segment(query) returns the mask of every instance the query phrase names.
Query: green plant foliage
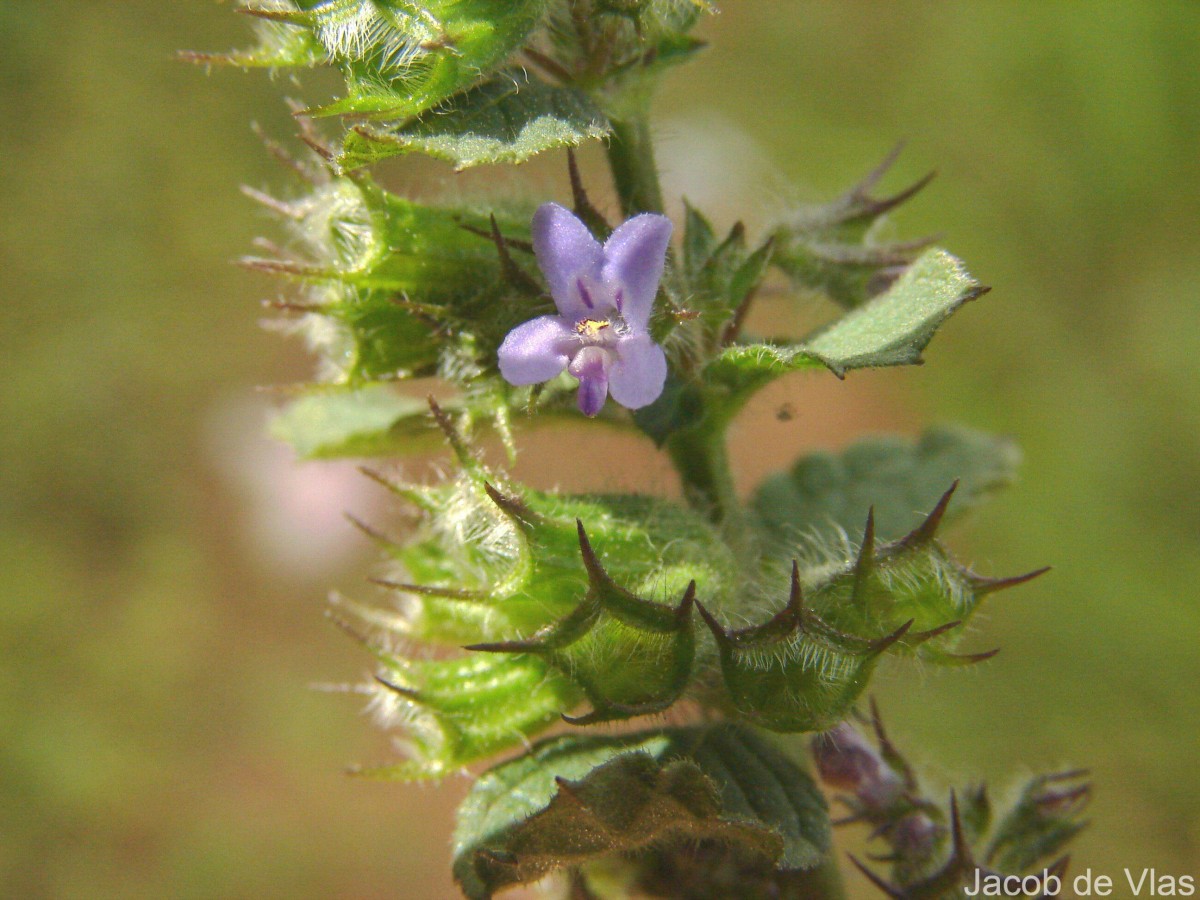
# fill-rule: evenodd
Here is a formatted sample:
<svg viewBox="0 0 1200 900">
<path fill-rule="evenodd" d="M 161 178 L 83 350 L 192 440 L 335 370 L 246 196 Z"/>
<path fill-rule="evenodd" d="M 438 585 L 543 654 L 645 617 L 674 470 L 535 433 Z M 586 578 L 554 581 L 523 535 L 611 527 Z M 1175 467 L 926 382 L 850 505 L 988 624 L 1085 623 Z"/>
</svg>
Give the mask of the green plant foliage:
<svg viewBox="0 0 1200 900">
<path fill-rule="evenodd" d="M 843 793 L 836 798 L 851 812 L 844 822 L 870 825 L 872 841 L 887 844 L 887 854 L 872 853 L 873 860 L 891 863 L 889 881 L 852 856 L 853 863 L 884 895 L 902 900 L 959 900 L 966 885 L 973 885 L 978 875 L 987 878 L 1048 872 L 1063 877 L 1068 857 L 1058 855 L 1072 838 L 1088 825 L 1082 816 L 1091 798 L 1091 786 L 1082 770 L 1035 776 L 1022 785 L 1005 809 L 997 815 L 987 784 L 975 784 L 950 793 L 948 804 L 930 796 L 916 770 L 889 739 L 873 702 L 871 720 L 879 750 L 874 749 L 849 722 L 814 740 L 813 751 L 821 777 Z"/>
<path fill-rule="evenodd" d="M 428 450 L 436 427 L 454 451 L 453 470 L 429 485 L 368 473 L 410 507 L 401 541 L 361 524 L 387 558 L 378 583 L 396 602 L 382 609 L 336 598 L 330 616 L 377 657 L 376 678 L 360 688 L 383 727 L 403 733 L 409 759 L 363 773 L 397 779 L 436 778 L 524 744 L 558 721 L 583 726 L 661 713 L 681 701 L 711 724 L 606 738 L 580 732 L 541 743 L 482 776 L 460 812 L 454 874 L 472 898 L 570 867 L 581 892 L 605 865 L 645 892 L 757 897 L 832 896 L 827 812 L 813 783 L 755 729 L 792 733 L 842 728 L 885 654 L 961 666 L 993 655 L 956 653 L 963 628 L 987 595 L 1039 575 L 986 579 L 956 562 L 939 538 L 941 523 L 1012 479 L 1018 456 L 1010 442 L 962 429 L 932 429 L 916 441 L 876 437 L 837 455 L 812 454 L 761 485 L 748 505 L 738 495 L 724 444 L 727 425 L 758 389 L 790 371 L 916 365 L 935 332 L 958 308 L 986 291 L 955 257 L 923 240 L 898 244 L 881 238 L 887 213 L 923 188 L 928 178 L 887 199 L 871 197 L 896 154 L 844 196 L 827 205 L 793 210 L 753 243 L 739 221 L 722 237 L 700 211 L 685 203 L 678 250 L 669 253 L 648 329 L 667 357 L 668 377 L 660 399 L 631 416 L 608 409 L 605 419 L 635 423 L 666 450 L 681 479 L 685 504 L 639 495 L 584 495 L 530 489 L 483 461 L 472 436 L 491 427 L 515 455 L 514 420 L 573 410 L 576 367 L 532 388 L 507 385 L 497 368 L 497 350 L 515 327 L 557 311 L 536 268 L 529 206 L 418 202 L 383 191 L 362 169 L 385 158 L 421 153 L 463 168 L 525 161 L 538 154 L 604 137 L 618 204 L 627 215 L 666 207 L 654 162 L 649 100 L 658 75 L 704 46 L 688 33 L 710 6 L 702 0 L 268 0 L 250 8 L 261 43 L 251 52 L 193 59 L 282 68 L 333 66 L 345 77 L 346 95 L 310 113 L 355 117 L 331 146 L 301 113 L 301 135 L 318 160 L 290 164 L 312 183 L 292 200 L 246 191 L 283 217 L 292 240 L 245 264 L 295 281 L 302 295 L 270 304 L 290 314 L 320 359 L 319 382 L 282 410 L 274 429 L 306 458 L 397 456 Z M 896 897 L 952 896 L 980 853 L 1000 866 L 1022 868 L 1053 853 L 1076 831 L 1075 794 L 1052 779 L 1031 783 L 1008 813 L 997 818 L 983 789 L 952 799 L 948 814 L 928 800 L 880 730 L 880 769 L 895 767 L 889 808 L 863 811 L 899 849 L 904 825 L 918 848 L 879 885 Z M 742 334 L 752 302 L 773 265 L 800 290 L 822 292 L 842 308 L 840 317 L 800 340 L 764 341 Z M 565 271 L 587 308 L 595 247 L 581 236 L 564 242 Z M 568 151 L 574 211 L 599 240 L 617 232 L 591 201 Z M 390 383 L 436 376 L 454 392 L 445 405 L 416 403 Z M 575 331 L 545 332 L 549 375 L 588 328 L 610 325 L 574 317 Z M 618 241 L 604 264 L 647 272 L 649 263 Z M 643 373 L 617 341 L 603 357 L 634 381 Z M 794 878 L 820 864 L 824 875 L 804 885 Z M 613 334 L 627 326 L 616 291 Z"/>
<path fill-rule="evenodd" d="M 425 437 L 433 437 L 428 428 L 428 404 L 402 395 L 384 385 L 372 385 L 355 391 L 328 393 L 311 393 L 289 404 L 272 422 L 272 435 L 292 446 L 300 458 L 311 459 L 379 456 L 413 452 Z"/>
<path fill-rule="evenodd" d="M 337 68 L 346 80 L 346 97 L 310 111 L 316 115 L 363 115 L 399 119 L 419 114 L 471 85 L 500 64 L 529 38 L 545 10 L 545 0 L 431 0 L 420 4 L 404 0 L 327 0 L 323 2 L 278 0 L 270 3 L 245 5 L 244 11 L 274 26 L 259 32 L 260 45 L 252 50 L 224 55 L 205 55 L 203 60 L 241 65 L 292 67 L 327 63 Z"/>
<path fill-rule="evenodd" d="M 701 346 L 710 354 L 736 339 L 749 304 L 765 275 L 772 256 L 773 240 L 769 239 L 753 251 L 747 249 L 744 225 L 737 223 L 724 240 L 718 240 L 711 224 L 698 210 L 686 203 L 683 242 L 682 269 L 687 308 L 695 313 L 702 333 Z"/>
<path fill-rule="evenodd" d="M 370 777 L 405 781 L 440 777 L 471 763 L 512 747 L 521 738 L 541 731 L 558 719 L 562 710 L 578 703 L 578 692 L 570 682 L 558 676 L 532 656 L 488 657 L 473 655 L 441 660 L 420 660 L 406 658 L 366 639 L 383 663 L 371 699 L 374 716 L 387 727 L 402 721 L 412 758 L 402 763 L 356 770 Z"/>
<path fill-rule="evenodd" d="M 432 412 L 458 456 L 459 475 L 439 484 L 422 486 L 383 482 L 417 509 L 425 522 L 413 540 L 398 545 L 371 531 L 398 565 L 380 583 L 404 601 L 396 613 L 339 600 L 334 618 L 370 646 L 382 663 L 378 679 L 367 688 L 383 723 L 403 729 L 414 749 L 410 761 L 374 771 L 392 778 L 435 777 L 503 749 L 563 718 L 580 725 L 662 711 L 687 694 L 709 707 L 778 731 L 811 731 L 829 726 L 847 714 L 883 653 L 916 653 L 928 661 L 951 664 L 971 663 L 990 654 L 960 657 L 951 653 L 957 630 L 987 593 L 1028 579 L 987 580 L 958 567 L 933 538 L 950 498 L 949 492 L 917 528 L 895 542 L 875 548 L 872 522 L 852 559 L 844 545 L 808 547 L 805 567 L 794 562 L 786 606 L 764 624 L 731 632 L 716 617 L 744 616 L 746 580 L 732 551 L 697 514 L 665 501 L 635 496 L 582 496 L 543 493 L 519 486 L 483 465 L 441 407 Z M 465 647 L 469 654 L 425 660 L 405 649 L 415 642 Z M 697 608 L 715 643 L 700 640 L 692 610 Z M 591 710 L 574 719 L 567 716 L 585 699 Z"/>
<path fill-rule="evenodd" d="M 1082 769 L 1049 775 L 1034 776 L 1020 788 L 1010 809 L 999 819 L 986 847 L 985 862 L 1005 872 L 1026 871 L 1059 853 L 1089 823 L 1081 816 L 1091 800 L 1091 785 L 1085 779 L 1088 773 Z"/>
<path fill-rule="evenodd" d="M 958 259 L 940 249 L 930 249 L 908 267 L 887 291 L 795 345 L 749 344 L 730 346 L 705 368 L 705 376 L 728 389 L 731 403 L 740 403 L 765 384 L 788 372 L 825 367 L 841 377 L 851 369 L 917 364 L 921 362 L 921 354 L 941 324 L 963 305 L 987 290 L 971 277 Z"/>
<path fill-rule="evenodd" d="M 244 259 L 248 267 L 289 278 L 303 286 L 302 301 L 277 304 L 285 310 L 306 315 L 301 329 L 321 356 L 326 380 L 357 387 L 371 381 L 440 374 L 465 386 L 495 367 L 495 349 L 511 327 L 551 307 L 509 253 L 509 239 L 515 247 L 528 246 L 528 218 L 423 204 L 386 192 L 364 177 L 331 176 L 321 173 L 310 192 L 288 202 L 254 194 L 283 216 L 304 256 L 281 251 L 274 257 Z"/>
<path fill-rule="evenodd" d="M 688 304 L 695 308 L 694 320 L 681 327 L 690 329 L 694 339 L 678 342 L 698 358 L 698 369 L 692 377 L 676 376 L 657 402 L 637 412 L 635 422 L 660 445 L 678 431 L 692 430 L 712 440 L 756 392 L 779 377 L 797 371 L 826 368 L 842 378 L 849 370 L 921 363 L 921 354 L 942 323 L 962 305 L 987 291 L 966 272 L 960 260 L 940 249 L 927 250 L 885 292 L 797 343 L 739 342 L 742 318 L 775 252 L 771 240 L 747 254 L 743 230 L 737 226 L 718 244 L 710 224 L 698 213 L 688 207 L 684 231 L 682 275 L 690 289 Z"/>
<path fill-rule="evenodd" d="M 548 85 L 531 77 L 524 71 L 501 72 L 486 82 L 449 99 L 416 118 L 389 128 L 360 124 L 349 132 L 338 164 L 349 169 L 410 152 L 419 152 L 451 162 L 459 170 L 483 164 L 520 163 L 543 151 L 575 145 L 605 136 L 609 129 L 603 114 L 589 97 L 577 89 Z"/>
<path fill-rule="evenodd" d="M 620 738 L 570 735 L 545 741 L 521 757 L 492 769 L 477 781 L 461 809 L 454 843 L 455 875 L 469 898 L 485 898 L 505 886 L 533 881 L 556 869 L 579 866 L 610 855 L 660 852 L 674 846 L 709 841 L 728 846 L 762 869 L 789 872 L 815 866 L 829 846 L 830 832 L 824 800 L 811 781 L 792 761 L 745 727 L 720 725 L 642 733 Z"/>
<path fill-rule="evenodd" d="M 931 663 L 962 666 L 990 658 L 995 652 L 961 655 L 951 652 L 981 600 L 988 594 L 1029 581 L 1045 569 L 1007 579 L 985 579 L 958 565 L 934 538 L 955 490 L 951 487 L 921 523 L 895 542 L 877 545 L 874 518 L 868 514 L 862 541 L 853 553 L 843 538 L 830 542 L 821 539 L 794 549 L 806 562 L 793 561 L 790 587 L 784 608 L 761 624 L 732 630 L 701 604 L 699 609 L 717 644 L 725 696 L 739 715 L 760 726 L 781 732 L 812 731 L 830 728 L 846 715 L 865 687 L 878 659 L 885 653 L 913 654 Z"/>
<path fill-rule="evenodd" d="M 778 248 L 774 262 L 797 286 L 823 293 L 842 306 L 852 308 L 860 305 L 889 286 L 931 241 L 927 239 L 905 242 L 889 242 L 878 238 L 888 212 L 911 198 L 932 180 L 932 173 L 894 196 L 882 199 L 871 198 L 869 194 L 898 157 L 901 147 L 897 147 L 877 168 L 846 194 L 827 205 L 802 207 L 790 211 L 773 232 Z"/>
<path fill-rule="evenodd" d="M 958 259 L 943 250 L 931 248 L 914 261 L 885 293 L 849 313 L 830 326 L 805 340 L 804 349 L 839 373 L 856 368 L 919 364 L 921 353 L 944 321 L 965 303 L 985 293 L 987 289 L 972 278 Z"/>
<path fill-rule="evenodd" d="M 595 90 L 606 107 L 620 109 L 627 106 L 631 97 L 644 95 L 654 76 L 667 68 L 687 61 L 705 44 L 687 35 L 704 13 L 714 11 L 713 6 L 701 0 L 553 0 L 550 6 L 543 42 L 547 56 L 555 62 L 555 70 L 569 74 L 574 81 Z"/>
<path fill-rule="evenodd" d="M 941 427 L 928 429 L 916 441 L 890 436 L 871 437 L 856 443 L 840 454 L 816 453 L 800 458 L 789 471 L 772 475 L 757 488 L 752 503 L 761 518 L 764 532 L 770 540 L 794 542 L 804 536 L 826 536 L 832 540 L 843 534 L 856 534 L 873 507 L 877 538 L 892 541 L 919 525 L 923 510 L 929 510 L 951 482 L 960 483 L 946 515 L 954 518 L 1013 481 L 1021 455 L 1011 440 L 960 427 Z"/>
</svg>

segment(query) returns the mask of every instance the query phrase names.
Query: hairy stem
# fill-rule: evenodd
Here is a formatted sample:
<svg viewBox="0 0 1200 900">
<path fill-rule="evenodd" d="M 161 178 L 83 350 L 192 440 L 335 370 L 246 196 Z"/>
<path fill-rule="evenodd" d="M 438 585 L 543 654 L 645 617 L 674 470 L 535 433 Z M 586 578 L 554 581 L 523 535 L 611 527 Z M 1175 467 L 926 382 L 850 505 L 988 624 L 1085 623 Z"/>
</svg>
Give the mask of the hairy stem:
<svg viewBox="0 0 1200 900">
<path fill-rule="evenodd" d="M 726 541 L 736 554 L 749 564 L 753 564 L 756 554 L 751 531 L 745 519 L 745 511 L 739 500 L 728 457 L 724 424 L 704 423 L 697 427 L 682 429 L 672 434 L 666 442 L 666 448 L 681 481 L 685 498 L 690 506 L 702 513 L 721 529 Z"/>
<path fill-rule="evenodd" d="M 624 216 L 628 217 L 643 212 L 663 213 L 664 206 L 647 114 L 643 111 L 629 118 L 611 121 L 612 133 L 607 146 L 607 156 Z"/>
</svg>

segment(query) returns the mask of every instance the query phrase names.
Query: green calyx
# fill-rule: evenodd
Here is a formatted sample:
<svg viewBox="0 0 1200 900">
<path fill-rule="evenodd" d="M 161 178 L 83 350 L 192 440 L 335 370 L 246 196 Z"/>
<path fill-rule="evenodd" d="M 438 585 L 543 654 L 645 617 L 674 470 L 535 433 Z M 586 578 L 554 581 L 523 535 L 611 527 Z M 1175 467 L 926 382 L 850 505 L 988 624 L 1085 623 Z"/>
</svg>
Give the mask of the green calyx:
<svg viewBox="0 0 1200 900">
<path fill-rule="evenodd" d="M 962 626 L 986 594 L 1028 580 L 1040 572 L 1003 580 L 984 579 L 955 564 L 935 537 L 955 491 L 947 491 L 924 519 L 898 540 L 877 543 L 872 514 L 858 548 L 841 559 L 826 546 L 800 547 L 781 606 L 757 625 L 732 629 L 721 623 L 756 617 L 747 597 L 770 594 L 766 579 L 752 576 L 718 529 L 682 506 L 645 497 L 555 495 L 523 488 L 485 464 L 445 411 L 433 403 L 433 419 L 443 430 L 458 459 L 458 475 L 425 487 L 380 480 L 418 509 L 423 523 L 407 543 L 384 543 L 395 570 L 376 582 L 401 598 L 401 610 L 385 613 L 340 600 L 334 614 L 372 647 L 382 663 L 378 680 L 367 688 L 383 722 L 405 730 L 416 750 L 413 761 L 378 771 L 393 777 L 435 777 L 497 752 L 561 719 L 578 726 L 659 713 L 685 698 L 714 712 L 776 731 L 803 732 L 827 728 L 847 715 L 883 655 L 916 656 L 934 664 L 958 665 L 981 661 L 993 655 L 953 653 Z M 416 641 L 463 650 L 447 659 L 419 659 L 395 652 L 395 647 Z"/>
<path fill-rule="evenodd" d="M 543 628 L 528 639 L 470 646 L 466 649 L 494 652 L 541 655 L 581 687 L 594 707 L 588 715 L 565 718 L 572 724 L 583 725 L 662 711 L 674 703 L 688 686 L 695 657 L 695 639 L 691 618 L 697 583 L 690 580 L 678 605 L 673 607 L 644 600 L 614 582 L 593 550 L 581 520 L 577 522 L 580 550 L 588 580 L 587 594 L 578 607 L 562 619 Z"/>
<path fill-rule="evenodd" d="M 735 630 L 727 628 L 701 604 L 698 608 L 716 643 L 725 693 L 737 714 L 762 727 L 787 732 L 823 730 L 839 722 L 862 693 L 878 660 L 886 653 L 915 656 L 935 664 L 962 665 L 985 661 L 997 652 L 958 654 L 951 652 L 965 624 L 986 594 L 1033 579 L 1045 569 L 1008 579 L 985 579 L 957 565 L 934 538 L 955 489 L 951 488 L 918 526 L 897 541 L 879 546 L 876 542 L 873 512 L 869 513 L 862 540 L 853 558 L 817 560 L 805 570 L 793 560 L 788 598 L 782 610 L 761 624 Z"/>
</svg>

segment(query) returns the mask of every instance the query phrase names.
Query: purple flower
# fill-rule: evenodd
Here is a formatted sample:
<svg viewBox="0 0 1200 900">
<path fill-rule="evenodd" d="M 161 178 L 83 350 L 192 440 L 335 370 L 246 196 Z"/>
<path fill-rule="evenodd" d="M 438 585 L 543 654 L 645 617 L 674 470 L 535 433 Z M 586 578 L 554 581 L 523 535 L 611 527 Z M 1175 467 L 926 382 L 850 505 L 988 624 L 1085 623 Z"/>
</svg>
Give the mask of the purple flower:
<svg viewBox="0 0 1200 900">
<path fill-rule="evenodd" d="M 659 214 L 641 214 L 622 223 L 602 246 L 575 215 L 558 204 L 545 203 L 534 214 L 532 229 L 534 251 L 559 313 L 535 318 L 511 330 L 498 350 L 500 373 L 511 385 L 529 385 L 553 379 L 565 369 L 579 380 L 578 406 L 587 417 L 598 414 L 610 393 L 616 402 L 632 410 L 651 404 L 662 392 L 667 372 L 666 356 L 648 333 L 649 319 L 663 269 L 673 223 Z"/>
</svg>

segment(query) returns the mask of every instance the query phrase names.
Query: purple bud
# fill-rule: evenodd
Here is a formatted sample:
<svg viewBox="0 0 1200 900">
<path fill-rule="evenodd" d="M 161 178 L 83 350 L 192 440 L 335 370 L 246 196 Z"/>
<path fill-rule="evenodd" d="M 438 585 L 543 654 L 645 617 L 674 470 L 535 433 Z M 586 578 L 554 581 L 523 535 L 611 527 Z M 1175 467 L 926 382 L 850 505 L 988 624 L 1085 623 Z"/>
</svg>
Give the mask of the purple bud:
<svg viewBox="0 0 1200 900">
<path fill-rule="evenodd" d="M 821 779 L 833 787 L 852 793 L 870 810 L 882 810 L 892 805 L 904 789 L 903 780 L 887 764 L 879 754 L 853 726 L 844 722 L 830 730 L 819 735 L 813 740 L 812 751 Z"/>
</svg>

